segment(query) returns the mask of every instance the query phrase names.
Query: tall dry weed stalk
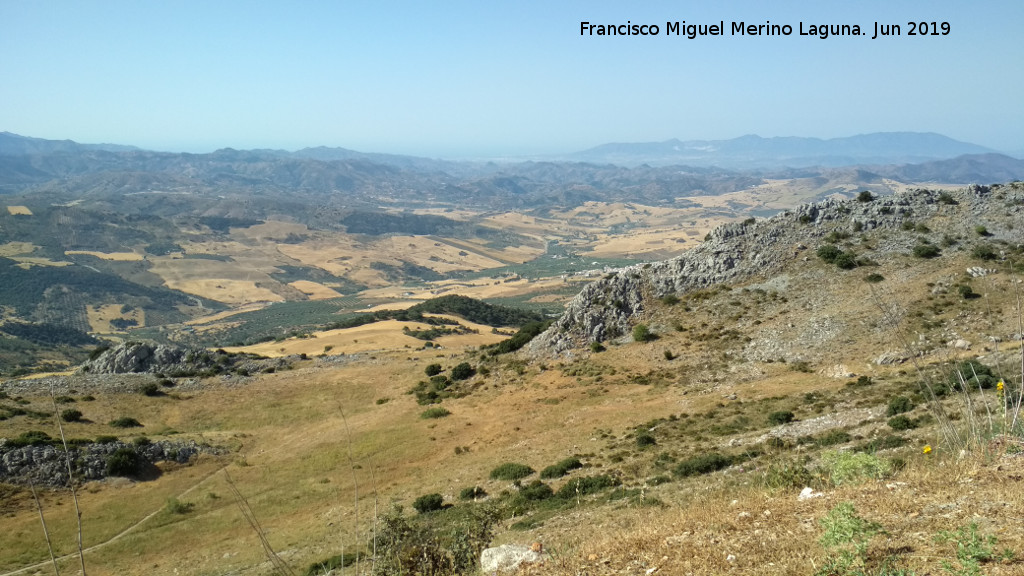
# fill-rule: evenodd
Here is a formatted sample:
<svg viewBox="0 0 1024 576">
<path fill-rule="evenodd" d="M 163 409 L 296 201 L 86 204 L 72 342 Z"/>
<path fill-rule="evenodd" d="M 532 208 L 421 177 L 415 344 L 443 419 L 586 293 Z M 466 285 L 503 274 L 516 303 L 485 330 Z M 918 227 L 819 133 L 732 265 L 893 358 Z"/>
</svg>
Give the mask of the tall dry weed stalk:
<svg viewBox="0 0 1024 576">
<path fill-rule="evenodd" d="M 59 576 L 59 571 L 44 515 L 42 506 L 33 482 L 30 481 L 30 487 L 35 504 L 40 518 L 45 539 L 51 560 L 56 576 Z"/>
<path fill-rule="evenodd" d="M 77 543 L 82 573 L 82 576 L 86 576 L 86 568 L 84 558 L 82 521 L 82 514 L 77 496 L 77 492 L 74 485 L 72 462 L 68 448 L 66 438 L 63 429 L 54 391 L 51 384 L 50 391 L 51 401 L 53 406 L 54 414 L 62 442 L 64 453 L 66 467 L 68 475 L 68 484 L 73 497 L 75 507 L 77 524 Z"/>
<path fill-rule="evenodd" d="M 923 360 L 924 352 L 911 344 L 902 321 L 908 316 L 905 309 L 897 303 L 895 297 L 886 296 L 869 284 L 872 300 L 880 310 L 883 321 L 914 367 L 921 393 L 926 400 L 929 411 L 935 419 L 944 445 L 954 451 L 986 450 L 1001 439 L 1021 440 L 1024 436 L 1024 422 L 1020 418 L 1024 395 L 1024 317 L 1019 278 L 1011 277 L 1015 297 L 1016 337 L 1020 362 L 1019 373 L 1005 367 L 998 351 L 999 337 L 990 338 L 995 344 L 995 371 L 999 382 L 994 391 L 982 386 L 982 375 L 978 374 L 974 363 L 959 361 L 954 350 L 946 349 L 938 363 L 948 367 L 942 370 L 931 369 Z M 992 311 L 989 291 L 982 295 L 985 300 L 987 316 L 994 320 L 997 314 Z M 990 291 L 999 289 L 992 283 Z"/>
<path fill-rule="evenodd" d="M 284 576 L 295 576 L 294 572 L 275 552 L 266 536 L 265 532 L 252 510 L 248 502 L 240 492 L 233 481 L 225 468 L 223 470 L 227 484 L 243 516 L 257 535 L 264 550 L 265 555 L 272 565 L 274 573 Z"/>
</svg>

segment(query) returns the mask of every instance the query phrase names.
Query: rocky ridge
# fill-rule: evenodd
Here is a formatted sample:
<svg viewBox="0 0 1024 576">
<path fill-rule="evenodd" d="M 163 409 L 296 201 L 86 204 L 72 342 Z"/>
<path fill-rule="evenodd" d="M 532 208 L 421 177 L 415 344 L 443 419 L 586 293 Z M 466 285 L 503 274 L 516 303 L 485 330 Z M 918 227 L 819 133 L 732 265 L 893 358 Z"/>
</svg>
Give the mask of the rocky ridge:
<svg viewBox="0 0 1024 576">
<path fill-rule="evenodd" d="M 75 480 L 80 482 L 100 480 L 108 476 L 107 463 L 110 456 L 121 449 L 132 450 L 139 458 L 143 467 L 140 475 L 146 475 L 146 468 L 152 468 L 155 463 L 163 461 L 187 464 L 200 453 L 221 454 L 224 450 L 190 441 L 185 442 L 162 440 L 143 445 L 129 444 L 120 441 L 105 443 L 91 443 L 84 446 L 70 446 L 68 452 L 72 465 L 72 473 Z M 68 470 L 63 447 L 50 444 L 19 446 L 6 439 L 0 439 L 0 481 L 21 484 L 32 484 L 51 487 L 65 486 L 68 482 Z"/>
<path fill-rule="evenodd" d="M 865 201 L 829 199 L 819 203 L 805 204 L 762 221 L 725 224 L 712 231 L 703 244 L 673 259 L 624 268 L 586 286 L 568 305 L 565 313 L 546 331 L 531 342 L 528 351 L 535 356 L 571 355 L 572 351 L 589 343 L 628 338 L 632 327 L 645 312 L 651 299 L 725 285 L 770 278 L 779 274 L 793 261 L 815 257 L 812 247 L 822 244 L 826 235 L 837 230 L 850 232 L 901 231 L 906 224 L 934 217 L 944 217 L 942 234 L 974 235 L 975 226 L 988 224 L 991 239 L 1019 243 L 1012 227 L 996 225 L 1005 216 L 1019 221 L 1024 200 L 1024 186 L 1015 183 L 1005 186 L 991 187 L 974 185 L 954 192 L 943 192 L 921 189 Z M 887 234 L 873 254 L 881 257 L 908 252 L 916 241 L 912 234 Z"/>
</svg>

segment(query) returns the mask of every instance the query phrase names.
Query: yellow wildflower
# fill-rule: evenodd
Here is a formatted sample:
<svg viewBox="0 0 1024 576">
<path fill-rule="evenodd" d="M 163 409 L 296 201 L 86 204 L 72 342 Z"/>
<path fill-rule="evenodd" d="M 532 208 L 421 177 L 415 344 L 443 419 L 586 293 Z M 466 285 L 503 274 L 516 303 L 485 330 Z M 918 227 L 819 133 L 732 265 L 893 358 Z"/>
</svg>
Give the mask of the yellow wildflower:
<svg viewBox="0 0 1024 576">
<path fill-rule="evenodd" d="M 932 447 L 929 445 L 925 445 L 923 448 L 923 454 L 928 454 L 932 451 Z"/>
<path fill-rule="evenodd" d="M 1000 379 L 997 383 L 996 387 L 998 391 L 1002 392 L 1004 388 L 1004 383 L 1002 379 Z"/>
</svg>

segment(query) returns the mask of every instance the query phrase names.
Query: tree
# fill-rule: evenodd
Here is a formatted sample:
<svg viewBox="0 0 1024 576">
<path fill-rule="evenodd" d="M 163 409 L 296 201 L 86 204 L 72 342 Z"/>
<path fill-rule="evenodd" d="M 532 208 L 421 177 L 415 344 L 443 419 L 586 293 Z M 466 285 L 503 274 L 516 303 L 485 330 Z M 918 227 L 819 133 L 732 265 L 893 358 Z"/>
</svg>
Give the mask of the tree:
<svg viewBox="0 0 1024 576">
<path fill-rule="evenodd" d="M 425 368 L 425 372 L 428 377 L 432 377 L 441 373 L 443 369 L 441 365 L 437 363 L 434 363 L 429 365 Z"/>
</svg>

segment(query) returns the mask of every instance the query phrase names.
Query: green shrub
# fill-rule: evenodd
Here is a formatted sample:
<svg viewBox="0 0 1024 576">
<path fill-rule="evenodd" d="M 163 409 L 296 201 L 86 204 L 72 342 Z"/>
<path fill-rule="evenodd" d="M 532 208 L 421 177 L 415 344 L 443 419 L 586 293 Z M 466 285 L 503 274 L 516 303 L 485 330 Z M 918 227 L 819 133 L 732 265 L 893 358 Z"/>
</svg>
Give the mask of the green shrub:
<svg viewBox="0 0 1024 576">
<path fill-rule="evenodd" d="M 476 486 L 463 488 L 459 494 L 459 500 L 474 500 L 486 497 L 487 493 L 482 487 Z"/>
<path fill-rule="evenodd" d="M 980 295 L 974 292 L 971 286 L 965 284 L 961 284 L 957 286 L 957 291 L 962 298 L 966 300 L 980 298 Z"/>
<path fill-rule="evenodd" d="M 918 244 L 913 249 L 913 254 L 915 257 L 928 259 L 938 257 L 941 253 L 938 247 L 931 244 Z"/>
<path fill-rule="evenodd" d="M 635 439 L 636 445 L 640 448 L 646 448 L 657 444 L 656 438 L 649 432 L 644 431 L 637 434 Z"/>
<path fill-rule="evenodd" d="M 855 199 L 859 202 L 872 202 L 875 198 L 873 194 L 869 191 L 865 190 L 860 192 L 859 192 Z"/>
<path fill-rule="evenodd" d="M 852 437 L 849 433 L 843 430 L 832 430 L 813 438 L 813 442 L 816 446 L 823 447 L 833 446 L 839 444 L 843 444 L 851 441 Z"/>
<path fill-rule="evenodd" d="M 786 424 L 792 422 L 795 418 L 795 414 L 790 411 L 776 411 L 769 414 L 768 419 L 769 423 L 774 426 Z"/>
<path fill-rule="evenodd" d="M 656 339 L 656 337 L 650 330 L 647 325 L 642 323 L 635 326 L 632 331 L 633 340 L 637 342 L 647 342 Z"/>
<path fill-rule="evenodd" d="M 892 473 L 892 466 L 890 462 L 874 455 L 862 452 L 834 451 L 828 451 L 823 454 L 821 459 L 823 470 L 827 475 L 831 483 L 835 486 L 846 484 L 857 484 L 872 480 L 882 480 Z"/>
<path fill-rule="evenodd" d="M 947 192 L 941 192 L 938 196 L 938 201 L 940 204 L 953 205 L 957 204 L 957 202 L 952 195 Z"/>
<path fill-rule="evenodd" d="M 451 412 L 443 407 L 433 407 L 426 410 L 420 414 L 420 419 L 437 419 L 449 416 Z"/>
<path fill-rule="evenodd" d="M 153 397 L 163 395 L 157 383 L 153 382 L 149 382 L 142 385 L 138 388 L 138 392 L 144 395 Z"/>
<path fill-rule="evenodd" d="M 569 471 L 582 468 L 583 464 L 577 457 L 569 457 L 553 465 L 546 467 L 541 471 L 540 476 L 543 479 L 559 478 L 565 476 Z"/>
<path fill-rule="evenodd" d="M 818 257 L 822 260 L 829 263 L 834 263 L 839 256 L 843 254 L 843 251 L 836 246 L 831 244 L 825 244 L 816 251 Z"/>
<path fill-rule="evenodd" d="M 571 479 L 556 492 L 557 497 L 563 499 L 569 499 L 597 492 L 604 489 L 617 486 L 621 483 L 616 479 L 608 475 L 598 475 Z"/>
<path fill-rule="evenodd" d="M 972 250 L 971 255 L 975 258 L 988 261 L 997 259 L 998 255 L 991 245 L 985 244 L 978 244 Z"/>
<path fill-rule="evenodd" d="M 189 513 L 194 509 L 195 505 L 191 503 L 182 502 L 175 498 L 171 497 L 167 501 L 166 507 L 169 513 L 174 514 L 183 515 Z"/>
<path fill-rule="evenodd" d="M 128 477 L 137 475 L 140 471 L 142 466 L 142 460 L 133 448 L 129 447 L 121 447 L 107 457 L 106 464 L 106 472 L 108 476 Z"/>
<path fill-rule="evenodd" d="M 675 475 L 682 477 L 696 476 L 711 473 L 725 468 L 731 465 L 733 461 L 731 457 L 715 452 L 711 452 L 689 458 L 679 463 L 674 470 Z"/>
<path fill-rule="evenodd" d="M 96 437 L 95 442 L 97 444 L 106 444 L 118 442 L 118 438 L 116 436 L 108 435 L 101 435 Z"/>
<path fill-rule="evenodd" d="M 8 446 L 16 447 L 33 446 L 39 446 L 54 443 L 54 440 L 45 432 L 35 430 L 31 430 L 23 433 L 15 438 L 8 441 Z"/>
<path fill-rule="evenodd" d="M 525 464 L 515 463 L 504 463 L 490 471 L 490 478 L 496 480 L 517 481 L 532 474 L 536 471 Z"/>
<path fill-rule="evenodd" d="M 141 447 L 150 445 L 152 443 L 151 439 L 145 436 L 140 436 L 133 439 L 132 443 L 134 446 Z"/>
<path fill-rule="evenodd" d="M 430 377 L 440 374 L 443 370 L 441 365 L 437 363 L 429 364 L 425 369 L 425 374 Z"/>
<path fill-rule="evenodd" d="M 906 416 L 901 414 L 893 417 L 888 420 L 889 427 L 896 431 L 902 431 L 909 430 L 919 427 L 916 421 L 911 419 Z"/>
<path fill-rule="evenodd" d="M 80 422 L 83 416 L 82 412 L 76 409 L 67 409 L 62 411 L 60 415 L 61 419 L 66 422 Z"/>
<path fill-rule="evenodd" d="M 795 462 L 787 461 L 770 463 L 761 476 L 761 485 L 771 489 L 782 489 L 803 488 L 809 486 L 816 481 L 816 477 L 803 465 Z"/>
<path fill-rule="evenodd" d="M 529 484 L 520 488 L 519 494 L 527 500 L 536 501 L 544 500 L 550 498 L 555 494 L 551 487 L 539 480 L 535 480 Z"/>
<path fill-rule="evenodd" d="M 663 304 L 671 306 L 679 303 L 680 299 L 674 294 L 669 294 L 664 296 L 660 299 Z"/>
<path fill-rule="evenodd" d="M 909 398 L 902 396 L 897 396 L 889 401 L 887 412 L 887 416 L 894 416 L 911 411 L 915 407 L 913 403 Z"/>
<path fill-rule="evenodd" d="M 848 270 L 858 267 L 858 262 L 854 254 L 849 252 L 843 252 L 838 255 L 834 261 L 834 263 L 839 269 Z"/>
<path fill-rule="evenodd" d="M 979 236 L 983 237 L 987 237 L 992 235 L 987 229 L 984 225 L 979 225 L 975 227 L 975 233 Z"/>
<path fill-rule="evenodd" d="M 423 495 L 415 499 L 412 506 L 418 512 L 422 514 L 443 509 L 443 496 L 438 493 L 433 493 L 431 494 Z"/>
<path fill-rule="evenodd" d="M 871 273 L 864 277 L 866 282 L 873 283 L 878 283 L 883 281 L 886 279 L 881 274 L 875 273 Z"/>
<path fill-rule="evenodd" d="M 73 397 L 65 395 L 61 395 L 54 398 L 55 403 L 74 403 L 77 401 Z"/>
<path fill-rule="evenodd" d="M 143 427 L 139 421 L 134 418 L 130 417 L 123 417 L 115 419 L 109 422 L 109 425 L 113 427 L 120 428 Z"/>
<path fill-rule="evenodd" d="M 464 380 L 469 378 L 476 374 L 476 371 L 469 363 L 463 362 L 452 368 L 451 375 L 451 380 Z"/>
<path fill-rule="evenodd" d="M 357 558 L 362 557 L 366 558 L 366 554 L 361 554 L 354 552 L 349 552 L 342 555 L 336 555 L 317 562 L 312 563 L 307 569 L 303 576 L 324 576 L 340 572 L 339 569 L 350 566 L 356 562 Z"/>
<path fill-rule="evenodd" d="M 599 342 L 591 342 L 590 348 L 593 353 L 597 353 L 605 351 L 607 349 Z"/>
</svg>

